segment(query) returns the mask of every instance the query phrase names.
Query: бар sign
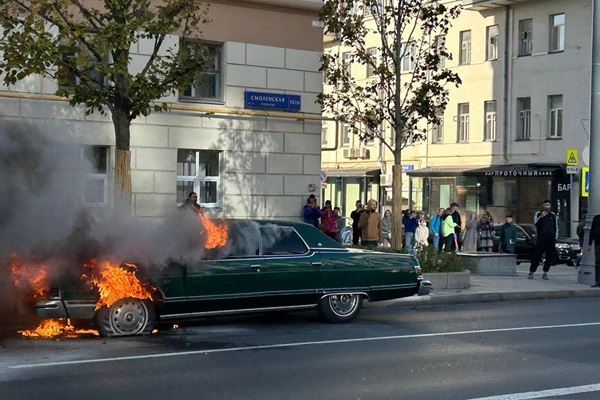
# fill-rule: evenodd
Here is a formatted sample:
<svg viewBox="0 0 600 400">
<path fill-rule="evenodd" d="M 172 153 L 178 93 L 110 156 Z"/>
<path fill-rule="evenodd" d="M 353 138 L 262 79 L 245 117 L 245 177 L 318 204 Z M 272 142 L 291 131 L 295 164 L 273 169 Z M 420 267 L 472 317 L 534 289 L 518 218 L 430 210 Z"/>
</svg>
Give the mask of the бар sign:
<svg viewBox="0 0 600 400">
<path fill-rule="evenodd" d="M 296 95 L 273 93 L 254 92 L 246 91 L 245 94 L 244 104 L 245 108 L 254 109 L 266 109 L 290 111 L 301 111 L 301 95 Z"/>
</svg>

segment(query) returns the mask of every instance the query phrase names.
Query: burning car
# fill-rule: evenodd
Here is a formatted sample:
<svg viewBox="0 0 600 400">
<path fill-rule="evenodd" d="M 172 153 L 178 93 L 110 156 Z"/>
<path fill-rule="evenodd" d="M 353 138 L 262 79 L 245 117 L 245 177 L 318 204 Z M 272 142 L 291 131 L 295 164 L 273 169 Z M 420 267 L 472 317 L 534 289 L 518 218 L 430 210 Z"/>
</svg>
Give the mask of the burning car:
<svg viewBox="0 0 600 400">
<path fill-rule="evenodd" d="M 61 284 L 54 286 L 47 297 L 35 305 L 38 318 L 68 318 L 72 320 L 94 321 L 102 336 L 118 336 L 142 334 L 151 332 L 156 321 L 173 321 L 188 318 L 232 314 L 316 309 L 324 320 L 334 323 L 349 322 L 357 316 L 364 300 L 379 301 L 428 294 L 431 288 L 430 283 L 423 280 L 418 262 L 413 255 L 383 253 L 345 248 L 312 226 L 304 223 L 272 221 L 226 220 L 227 234 L 224 241 L 208 249 L 201 259 L 172 261 L 163 266 L 94 264 L 85 278 L 95 288 Z M 105 274 L 121 274 L 108 280 Z M 108 287 L 106 282 L 117 282 L 118 286 Z"/>
</svg>

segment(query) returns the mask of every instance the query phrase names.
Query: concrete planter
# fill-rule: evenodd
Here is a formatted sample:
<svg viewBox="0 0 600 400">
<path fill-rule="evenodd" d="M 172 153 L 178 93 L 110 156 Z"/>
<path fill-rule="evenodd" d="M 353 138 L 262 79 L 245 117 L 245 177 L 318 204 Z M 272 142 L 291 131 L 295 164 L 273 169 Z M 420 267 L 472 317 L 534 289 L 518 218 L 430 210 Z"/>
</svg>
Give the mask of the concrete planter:
<svg viewBox="0 0 600 400">
<path fill-rule="evenodd" d="M 512 276 L 517 275 L 516 266 L 516 254 L 480 252 L 464 252 L 462 253 L 458 253 L 458 256 L 464 264 L 466 268 L 470 270 L 474 274 L 482 275 L 505 276 Z"/>
<path fill-rule="evenodd" d="M 454 289 L 462 289 L 470 287 L 470 278 L 471 272 L 468 270 L 460 272 L 449 272 L 445 273 L 441 272 L 431 273 L 426 273 L 423 275 L 425 280 L 429 280 L 431 282 L 433 290 Z"/>
</svg>

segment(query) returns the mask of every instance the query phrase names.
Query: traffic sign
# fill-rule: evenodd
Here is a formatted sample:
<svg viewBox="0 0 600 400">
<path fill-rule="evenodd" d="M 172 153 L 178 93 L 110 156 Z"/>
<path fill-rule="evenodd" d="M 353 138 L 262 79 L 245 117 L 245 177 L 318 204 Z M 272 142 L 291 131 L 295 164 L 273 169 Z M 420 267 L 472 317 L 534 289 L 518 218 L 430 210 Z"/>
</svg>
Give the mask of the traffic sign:
<svg viewBox="0 0 600 400">
<path fill-rule="evenodd" d="M 578 164 L 578 150 L 576 149 L 567 149 L 566 154 L 566 164 L 570 166 L 577 166 Z"/>
<path fill-rule="evenodd" d="M 576 166 L 567 166 L 566 169 L 566 173 L 571 175 L 576 174 L 579 172 L 579 168 Z"/>
<path fill-rule="evenodd" d="M 584 197 L 589 197 L 589 167 L 583 167 L 581 170 L 581 196 Z"/>
</svg>

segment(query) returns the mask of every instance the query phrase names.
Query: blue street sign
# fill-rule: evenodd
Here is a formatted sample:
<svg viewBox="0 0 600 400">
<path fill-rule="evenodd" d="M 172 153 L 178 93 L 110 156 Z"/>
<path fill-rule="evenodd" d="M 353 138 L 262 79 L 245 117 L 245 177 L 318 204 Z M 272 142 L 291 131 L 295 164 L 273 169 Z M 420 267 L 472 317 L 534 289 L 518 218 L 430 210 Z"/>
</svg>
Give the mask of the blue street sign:
<svg viewBox="0 0 600 400">
<path fill-rule="evenodd" d="M 589 197 L 589 167 L 582 167 L 581 172 L 581 196 L 584 197 Z"/>
<path fill-rule="evenodd" d="M 275 93 L 267 93 L 246 91 L 244 96 L 245 104 L 245 108 L 260 109 L 270 109 L 290 111 L 301 111 L 301 95 L 295 95 Z"/>
</svg>

